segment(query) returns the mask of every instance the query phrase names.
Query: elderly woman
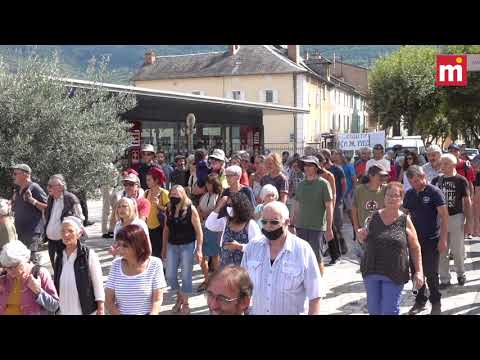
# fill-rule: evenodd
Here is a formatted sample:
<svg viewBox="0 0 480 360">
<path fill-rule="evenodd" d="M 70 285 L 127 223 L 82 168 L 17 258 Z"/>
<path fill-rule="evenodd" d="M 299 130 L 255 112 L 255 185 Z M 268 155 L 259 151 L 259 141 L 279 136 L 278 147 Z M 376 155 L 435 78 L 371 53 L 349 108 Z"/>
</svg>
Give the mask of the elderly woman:
<svg viewBox="0 0 480 360">
<path fill-rule="evenodd" d="M 370 315 L 398 315 L 402 291 L 405 283 L 409 282 L 409 252 L 413 259 L 415 270 L 413 280 L 415 289 L 420 289 L 423 285 L 423 273 L 420 247 L 415 229 L 411 219 L 400 210 L 403 202 L 404 192 L 402 184 L 398 182 L 391 182 L 386 186 L 385 199 L 385 208 L 377 211 L 373 214 L 367 228 L 359 229 L 359 242 L 366 242 L 366 250 L 361 262 L 361 270 L 367 293 L 367 305 Z"/>
<path fill-rule="evenodd" d="M 0 274 L 0 315 L 39 315 L 51 313 L 55 313 L 59 306 L 59 299 L 52 279 L 49 273 L 46 269 L 36 266 L 29 261 L 30 257 L 30 251 L 20 240 L 14 240 L 4 245 L 0 255 L 0 263 L 6 272 Z"/>
<path fill-rule="evenodd" d="M 257 222 L 258 225 L 261 230 L 262 226 L 260 219 L 261 219 L 261 214 L 264 206 L 269 203 L 278 200 L 279 196 L 277 189 L 272 185 L 270 184 L 266 184 L 262 189 L 260 193 L 261 204 L 257 205 L 254 211 L 254 218 Z"/>
<path fill-rule="evenodd" d="M 0 251 L 6 243 L 18 239 L 15 226 L 13 216 L 12 218 L 11 204 L 8 200 L 4 199 L 0 199 Z"/>
<path fill-rule="evenodd" d="M 170 192 L 170 205 L 167 211 L 166 227 L 164 225 L 164 238 L 163 243 L 162 258 L 167 258 L 167 272 L 166 270 L 167 281 L 172 290 L 177 292 L 177 299 L 172 311 L 175 312 L 180 312 L 185 315 L 190 313 L 188 297 L 192 292 L 192 278 L 194 255 L 195 254 L 199 263 L 202 263 L 202 258 L 203 234 L 199 215 L 196 208 L 186 194 L 185 189 L 179 185 L 175 185 Z M 180 266 L 182 277 L 182 286 L 180 291 L 177 275 Z"/>
<path fill-rule="evenodd" d="M 222 232 L 221 243 L 222 248 L 221 253 L 221 267 L 231 264 L 240 265 L 245 247 L 251 240 L 262 235 L 259 227 L 253 218 L 253 208 L 249 200 L 245 194 L 238 192 L 229 197 L 224 197 L 220 199 L 215 209 L 208 217 L 205 225 L 210 231 Z M 227 217 L 219 217 L 219 211 L 227 205 Z"/>
<path fill-rule="evenodd" d="M 141 227 L 145 233 L 150 245 L 149 231 L 147 225 L 143 220 L 138 217 L 137 207 L 136 200 L 129 198 L 125 197 L 120 199 L 117 203 L 116 210 L 116 216 L 118 220 L 115 226 L 114 231 L 114 244 L 111 250 L 112 254 L 115 255 L 117 247 L 116 244 L 116 236 L 120 229 L 128 225 L 137 225 Z"/>
<path fill-rule="evenodd" d="M 114 260 L 112 264 L 109 276 L 105 286 L 106 306 L 109 314 L 114 315 L 158 315 L 161 309 L 163 298 L 163 290 L 166 286 L 161 259 L 151 256 L 151 250 L 149 242 L 144 231 L 140 226 L 131 224 L 124 227 L 117 233 L 117 239 L 119 246 L 119 254 L 121 257 Z"/>
<path fill-rule="evenodd" d="M 103 278 L 101 265 L 97 255 L 94 251 L 86 246 L 81 244 L 80 237 L 84 231 L 81 220 L 76 217 L 65 217 L 62 222 L 62 240 L 63 250 L 58 252 L 55 260 L 54 269 L 54 282 L 60 298 L 60 315 L 88 315 L 93 314 L 104 315 L 104 307 L 105 295 L 103 285 Z"/>
<path fill-rule="evenodd" d="M 149 214 L 146 221 L 149 231 L 149 235 L 152 246 L 152 255 L 156 257 L 161 257 L 163 234 L 163 225 L 166 211 L 169 201 L 169 192 L 163 188 L 165 181 L 165 176 L 162 170 L 156 167 L 152 167 L 147 174 L 146 179 L 149 190 L 146 190 L 144 195 L 149 201 L 151 205 Z"/>
</svg>

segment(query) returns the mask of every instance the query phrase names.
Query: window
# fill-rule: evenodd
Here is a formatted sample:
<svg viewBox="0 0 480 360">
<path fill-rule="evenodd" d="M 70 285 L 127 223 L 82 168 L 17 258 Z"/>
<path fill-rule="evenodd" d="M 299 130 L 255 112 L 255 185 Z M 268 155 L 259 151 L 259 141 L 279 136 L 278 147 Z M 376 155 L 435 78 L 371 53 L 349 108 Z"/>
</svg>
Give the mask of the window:
<svg viewBox="0 0 480 360">
<path fill-rule="evenodd" d="M 274 102 L 274 98 L 273 91 L 271 90 L 266 90 L 265 93 L 265 102 L 269 103 L 273 103 Z"/>
<path fill-rule="evenodd" d="M 241 91 L 232 91 L 232 98 L 235 100 L 242 100 L 242 96 Z"/>
</svg>

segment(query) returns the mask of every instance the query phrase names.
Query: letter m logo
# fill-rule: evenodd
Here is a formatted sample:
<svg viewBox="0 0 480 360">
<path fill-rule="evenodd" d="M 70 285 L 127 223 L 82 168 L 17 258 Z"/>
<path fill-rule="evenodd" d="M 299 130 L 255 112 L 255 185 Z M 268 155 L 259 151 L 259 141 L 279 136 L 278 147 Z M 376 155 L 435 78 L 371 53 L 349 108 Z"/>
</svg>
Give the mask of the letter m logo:
<svg viewBox="0 0 480 360">
<path fill-rule="evenodd" d="M 467 55 L 437 55 L 436 68 L 436 87 L 445 86 L 467 86 Z"/>
</svg>

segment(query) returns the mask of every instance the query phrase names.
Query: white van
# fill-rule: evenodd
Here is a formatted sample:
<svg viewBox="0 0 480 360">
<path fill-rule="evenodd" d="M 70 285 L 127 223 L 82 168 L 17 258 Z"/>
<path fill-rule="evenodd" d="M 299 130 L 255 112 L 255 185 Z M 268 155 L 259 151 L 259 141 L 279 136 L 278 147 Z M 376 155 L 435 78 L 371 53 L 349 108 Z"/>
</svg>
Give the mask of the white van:
<svg viewBox="0 0 480 360">
<path fill-rule="evenodd" d="M 418 155 L 425 154 L 425 146 L 421 136 L 394 136 L 386 139 L 386 146 L 385 151 L 392 150 L 395 145 L 401 145 L 402 149 L 397 155 L 397 161 L 400 161 L 404 156 L 406 151 L 414 152 Z M 419 156 L 420 165 L 422 165 L 426 162 L 423 156 Z"/>
</svg>

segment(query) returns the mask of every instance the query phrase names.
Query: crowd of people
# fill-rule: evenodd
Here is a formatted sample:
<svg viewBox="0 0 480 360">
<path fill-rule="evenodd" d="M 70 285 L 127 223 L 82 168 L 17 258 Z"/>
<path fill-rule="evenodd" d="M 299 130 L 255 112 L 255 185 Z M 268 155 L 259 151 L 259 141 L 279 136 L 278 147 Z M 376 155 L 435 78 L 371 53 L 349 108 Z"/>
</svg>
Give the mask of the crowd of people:
<svg viewBox="0 0 480 360">
<path fill-rule="evenodd" d="M 211 314 L 259 314 L 268 315 L 319 314 L 325 289 L 325 267 L 333 266 L 350 250 L 358 255 L 367 298 L 368 312 L 373 315 L 399 314 L 401 297 L 405 284 L 412 280 L 417 299 L 409 314 L 416 314 L 424 310 L 428 300 L 432 305 L 431 314 L 441 314 L 441 290 L 452 287 L 448 261 L 453 257 L 458 286 L 466 284 L 464 238 L 480 235 L 480 156 L 469 162 L 454 143 L 445 155 L 437 144 L 427 147 L 426 157 L 397 147 L 385 154 L 382 144 L 360 150 L 356 161 L 340 150 L 306 149 L 303 156 L 286 152 L 253 156 L 242 150 L 227 158 L 222 149 L 197 149 L 193 154 L 176 156 L 173 165 L 167 162 L 165 152 L 148 145 L 143 146 L 141 164 L 118 173 L 116 188 L 103 187 L 102 235 L 114 258 L 107 281 L 103 285 L 101 264 L 96 253 L 86 245 L 85 218 L 80 199 L 67 189 L 67 184 L 61 173 L 50 176 L 46 192 L 32 180 L 32 169 L 24 163 L 12 168 L 16 190 L 11 200 L 0 199 L 0 314 L 59 314 L 66 315 L 113 314 L 155 315 L 160 312 L 166 287 L 177 294 L 172 312 L 190 315 L 189 299 L 194 292 L 204 292 Z M 38 263 L 38 253 L 43 243 L 47 244 L 53 275 Z M 197 289 L 193 289 L 193 268 L 196 260 L 202 269 L 203 281 Z M 349 250 L 343 226 L 347 217 L 353 226 L 353 248 Z"/>
</svg>

